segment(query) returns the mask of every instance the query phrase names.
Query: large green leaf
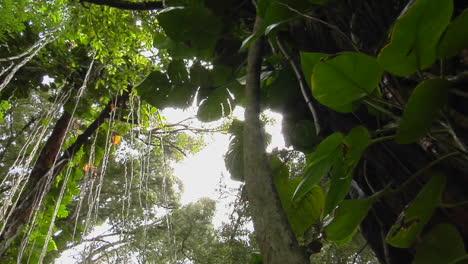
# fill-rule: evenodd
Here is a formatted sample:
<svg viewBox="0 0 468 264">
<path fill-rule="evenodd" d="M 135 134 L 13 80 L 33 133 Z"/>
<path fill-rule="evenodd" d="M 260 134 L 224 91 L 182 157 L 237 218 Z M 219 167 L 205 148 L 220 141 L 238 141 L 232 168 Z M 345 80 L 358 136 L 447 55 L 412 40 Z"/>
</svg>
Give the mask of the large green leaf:
<svg viewBox="0 0 468 264">
<path fill-rule="evenodd" d="M 167 75 L 168 75 L 171 82 L 171 83 L 176 84 L 184 84 L 188 82 L 189 78 L 187 70 L 183 61 L 184 60 L 172 60 L 169 65 L 167 69 Z"/>
<path fill-rule="evenodd" d="M 226 168 L 229 172 L 232 179 L 238 181 L 244 181 L 244 176 L 243 153 L 243 131 L 244 125 L 243 121 L 235 119 L 232 123 L 228 130 L 228 133 L 231 134 L 230 139 L 229 146 L 224 158 Z"/>
<path fill-rule="evenodd" d="M 150 104 L 158 108 L 162 108 L 164 105 L 164 101 L 167 100 L 167 96 L 171 88 L 169 80 L 165 74 L 159 71 L 154 71 L 136 88 L 138 95 L 144 100 Z"/>
<path fill-rule="evenodd" d="M 153 71 L 136 89 L 138 94 L 144 100 L 155 107 L 162 109 L 166 107 L 173 107 L 184 108 L 190 105 L 193 99 L 196 89 L 191 83 L 180 83 L 178 79 L 172 82 L 167 78 L 166 74 L 162 73 L 159 71 Z"/>
<path fill-rule="evenodd" d="M 466 9 L 448 26 L 438 45 L 438 54 L 439 58 L 448 58 L 453 56 L 457 54 L 463 49 L 468 47 L 468 9 Z"/>
<path fill-rule="evenodd" d="M 301 63 L 302 69 L 306 80 L 310 87 L 313 70 L 315 66 L 320 60 L 320 59 L 325 57 L 329 55 L 328 54 L 322 53 L 302 52 L 300 53 Z"/>
<path fill-rule="evenodd" d="M 377 86 L 381 79 L 382 71 L 376 60 L 372 57 L 359 53 L 347 52 L 330 59 L 321 61 L 317 63 L 313 71 L 312 78 L 312 91 L 315 98 L 321 103 L 339 112 L 352 112 L 352 103 L 361 98 L 372 93 Z"/>
<path fill-rule="evenodd" d="M 329 241 L 337 242 L 348 241 L 354 235 L 363 219 L 365 218 L 375 199 L 371 197 L 367 199 L 357 200 L 344 200 L 339 206 L 335 212 L 335 216 L 332 222 L 326 228 L 325 232 Z"/>
<path fill-rule="evenodd" d="M 430 129 L 435 118 L 443 106 L 447 103 L 449 83 L 443 79 L 431 79 L 426 81 L 425 81 L 416 87 L 408 101 L 401 121 L 397 131 L 396 140 L 398 143 L 402 144 L 414 142 L 426 134 Z"/>
<path fill-rule="evenodd" d="M 221 118 L 221 117 L 229 115 L 232 111 L 230 103 L 231 99 L 232 99 L 226 87 L 215 88 L 215 91 L 211 92 L 207 98 L 200 104 L 197 112 L 197 116 L 200 121 L 205 122 L 210 122 L 215 121 Z"/>
<path fill-rule="evenodd" d="M 183 8 L 175 7 L 166 9 L 158 15 L 158 20 L 160 25 L 164 30 L 167 36 L 176 41 L 183 42 L 190 46 L 200 49 L 214 48 L 216 42 L 222 29 L 222 23 L 219 17 L 215 16 L 209 9 L 197 6 L 187 7 Z"/>
<path fill-rule="evenodd" d="M 332 175 L 330 181 L 330 186 L 328 191 L 326 197 L 324 212 L 325 216 L 331 213 L 340 202 L 345 198 L 348 193 L 351 186 L 352 180 L 352 173 L 348 172 L 344 163 L 345 162 L 338 162 L 338 164 L 335 164 L 332 171 Z"/>
<path fill-rule="evenodd" d="M 334 163 L 343 155 L 340 147 L 343 141 L 343 135 L 340 133 L 334 133 L 326 138 L 319 144 L 314 152 L 310 156 L 304 176 L 294 193 L 293 198 L 294 201 L 298 201 L 302 199 L 306 193 L 308 193 L 313 186 L 320 181 L 320 179 L 328 173 Z"/>
<path fill-rule="evenodd" d="M 345 152 L 346 152 L 345 158 L 345 162 L 348 168 L 349 169 L 353 169 L 357 165 L 360 160 L 365 149 L 370 145 L 371 141 L 371 137 L 369 131 L 363 126 L 357 126 L 352 129 L 349 134 L 345 137 L 344 142 L 347 148 Z"/>
<path fill-rule="evenodd" d="M 430 219 L 435 209 L 440 205 L 446 182 L 446 176 L 442 174 L 438 174 L 433 176 L 429 182 L 425 185 L 416 198 L 404 212 L 400 216 L 397 222 L 391 227 L 386 240 L 390 245 L 400 248 L 410 248 Z"/>
<path fill-rule="evenodd" d="M 348 193 L 352 181 L 354 168 L 356 167 L 359 162 L 364 151 L 371 142 L 371 138 L 367 129 L 361 125 L 352 129 L 348 135 L 344 138 L 345 150 L 345 157 L 344 161 L 338 162 L 334 165 L 329 189 L 326 198 L 324 213 L 325 216 L 330 213 L 345 197 Z"/>
<path fill-rule="evenodd" d="M 271 167 L 275 175 L 275 185 L 277 189 L 283 206 L 293 230 L 297 235 L 301 235 L 314 224 L 316 224 L 320 221 L 323 211 L 325 199 L 322 188 L 318 185 L 313 185 L 305 195 L 299 200 L 293 202 L 292 197 L 299 183 L 301 182 L 302 178 L 289 179 L 289 167 L 285 165 L 277 158 L 273 158 L 271 162 L 272 163 Z"/>
<path fill-rule="evenodd" d="M 407 76 L 419 70 L 428 68 L 436 61 L 436 47 L 441 35 L 450 21 L 453 9 L 453 1 L 429 0 L 417 0 L 409 10 L 397 20 L 393 30 L 391 42 L 385 47 L 381 51 L 377 59 L 384 69 L 398 76 Z"/>
<path fill-rule="evenodd" d="M 464 244 L 463 239 L 456 228 L 449 224 L 444 223 L 438 225 L 429 231 L 424 237 L 417 249 L 415 257 L 412 263 L 415 264 L 431 264 L 452 263 L 462 257 L 467 255 Z"/>
</svg>

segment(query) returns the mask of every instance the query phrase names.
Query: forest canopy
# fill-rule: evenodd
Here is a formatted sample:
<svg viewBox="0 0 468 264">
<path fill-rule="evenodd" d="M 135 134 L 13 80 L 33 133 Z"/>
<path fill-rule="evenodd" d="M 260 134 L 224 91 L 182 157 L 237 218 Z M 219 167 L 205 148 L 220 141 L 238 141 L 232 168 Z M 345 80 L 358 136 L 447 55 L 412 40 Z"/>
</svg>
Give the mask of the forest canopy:
<svg viewBox="0 0 468 264">
<path fill-rule="evenodd" d="M 1 0 L 0 7 L 0 257 L 2 263 L 50 263 L 67 249 L 82 246 L 81 263 L 262 263 L 267 264 L 340 263 L 371 263 L 373 253 L 380 263 L 457 264 L 468 262 L 468 151 L 468 107 L 468 3 L 462 0 L 261 0 L 255 1 L 177 0 L 155 1 L 121 0 Z M 230 146 L 224 158 L 232 179 L 242 182 L 230 221 L 220 229 L 213 228 L 214 201 L 207 199 L 181 206 L 179 193 L 183 188 L 168 164 L 203 147 L 202 133 L 221 132 L 230 133 Z M 264 131 L 264 109 L 282 113 L 282 130 L 288 149 L 266 152 L 269 137 Z M 183 109 L 196 106 L 196 118 L 202 122 L 228 120 L 218 127 L 195 127 L 187 120 L 170 124 L 161 113 L 166 107 Z M 111 226 L 109 233 L 90 238 L 94 226 Z M 231 118 L 235 107 L 245 108 L 245 118 L 241 120 Z M 254 234 L 244 225 L 252 220 Z"/>
</svg>

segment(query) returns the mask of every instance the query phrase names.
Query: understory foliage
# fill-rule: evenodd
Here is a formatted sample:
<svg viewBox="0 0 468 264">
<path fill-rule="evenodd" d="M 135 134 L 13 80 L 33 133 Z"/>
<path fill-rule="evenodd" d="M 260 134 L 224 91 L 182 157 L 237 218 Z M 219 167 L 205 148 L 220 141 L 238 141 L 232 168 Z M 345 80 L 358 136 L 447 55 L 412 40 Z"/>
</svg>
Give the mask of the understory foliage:
<svg viewBox="0 0 468 264">
<path fill-rule="evenodd" d="M 467 159 L 468 12 L 466 1 L 460 0 L 354 0 L 263 0 L 253 1 L 179 0 L 153 1 L 109 0 L 5 1 L 0 2 L 0 173 L 0 253 L 2 263 L 32 263 L 51 262 L 67 249 L 81 247 L 82 255 L 77 261 L 87 263 L 280 263 L 277 253 L 318 263 L 368 263 L 374 261 L 370 248 L 380 263 L 458 263 L 467 262 L 468 228 Z M 211 225 L 216 203 L 208 198 L 181 207 L 180 196 L 181 184 L 172 174 L 169 164 L 199 150 L 203 144 L 200 132 L 227 131 L 232 137 L 225 157 L 226 165 L 233 179 L 247 183 L 240 195 L 232 222 L 218 231 Z M 255 130 L 261 150 L 256 158 L 267 159 L 267 168 L 246 163 L 251 152 L 245 140 L 252 138 L 249 121 L 233 120 L 229 126 L 212 129 L 196 128 L 184 121 L 170 125 L 160 113 L 165 108 L 193 108 L 197 109 L 196 118 L 206 123 L 230 117 L 236 106 L 262 111 L 269 109 L 283 114 L 282 131 L 289 149 L 265 153 L 268 137 L 259 125 Z M 287 219 L 255 231 L 255 243 L 244 225 L 251 217 L 255 227 L 265 227 L 273 219 Z M 250 172 L 260 168 L 270 175 L 260 186 Z M 280 238 L 270 239 L 271 229 L 291 234 L 292 244 Z M 109 232 L 93 237 L 93 229 L 98 226 L 109 228 Z M 265 187 L 275 189 L 272 195 L 263 200 Z M 275 208 L 270 215 L 260 213 L 262 208 Z M 251 98 L 252 94 L 260 96 L 258 104 Z"/>
</svg>

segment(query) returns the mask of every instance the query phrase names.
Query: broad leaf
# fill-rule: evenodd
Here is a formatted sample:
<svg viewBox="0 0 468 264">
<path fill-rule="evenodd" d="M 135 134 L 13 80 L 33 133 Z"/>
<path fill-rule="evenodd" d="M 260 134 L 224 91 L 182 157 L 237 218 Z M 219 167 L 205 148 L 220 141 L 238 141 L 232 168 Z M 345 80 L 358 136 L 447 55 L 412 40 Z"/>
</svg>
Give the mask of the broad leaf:
<svg viewBox="0 0 468 264">
<path fill-rule="evenodd" d="M 352 112 L 352 103 L 361 98 L 372 93 L 380 81 L 382 73 L 380 66 L 374 58 L 360 53 L 355 53 L 347 52 L 330 59 L 319 62 L 314 68 L 312 76 L 312 91 L 315 98 L 321 103 L 339 112 Z"/>
<path fill-rule="evenodd" d="M 313 70 L 315 66 L 320 60 L 321 58 L 325 58 L 329 54 L 321 53 L 301 52 L 300 54 L 302 70 L 303 70 L 304 76 L 309 86 L 311 85 L 311 81 Z"/>
<path fill-rule="evenodd" d="M 359 162 L 364 151 L 371 142 L 371 138 L 367 129 L 361 125 L 352 129 L 348 135 L 344 140 L 344 144 L 345 159 L 336 163 L 333 168 L 329 191 L 327 192 L 324 214 L 325 215 L 329 214 L 345 197 L 348 193 L 351 185 L 354 170 Z"/>
<path fill-rule="evenodd" d="M 319 182 L 322 177 L 326 175 L 332 166 L 335 162 L 341 155 L 342 158 L 342 151 L 340 147 L 343 141 L 343 135 L 340 133 L 334 133 L 325 139 L 319 144 L 314 152 L 310 156 L 307 166 L 307 168 L 304 174 L 304 179 L 300 183 L 297 188 L 293 196 L 293 201 L 298 201 L 303 198 L 306 193 L 310 191 L 310 190 L 315 184 Z"/>
<path fill-rule="evenodd" d="M 208 8 L 193 6 L 195 7 L 177 8 L 169 8 L 159 14 L 158 19 L 160 25 L 164 30 L 167 36 L 176 41 L 187 43 L 187 45 L 199 49 L 213 49 L 221 31 L 222 24 L 220 18 L 216 16 Z"/>
<path fill-rule="evenodd" d="M 436 47 L 441 35 L 450 21 L 453 9 L 453 1 L 427 0 L 417 0 L 406 13 L 399 18 L 393 28 L 392 38 L 390 43 L 382 49 L 378 57 L 379 62 L 385 70 L 399 76 L 407 76 L 419 70 L 425 69 L 431 66 L 436 60 Z"/>
<path fill-rule="evenodd" d="M 232 110 L 229 102 L 231 98 L 232 99 L 226 87 L 221 87 L 210 93 L 206 100 L 201 102 L 198 109 L 197 114 L 198 119 L 203 122 L 210 122 L 215 121 L 219 119 L 224 116 L 226 116 L 230 114 Z"/>
<path fill-rule="evenodd" d="M 375 200 L 371 197 L 367 199 L 357 200 L 346 200 L 341 203 L 335 212 L 335 217 L 331 223 L 326 228 L 326 234 L 329 241 L 337 242 L 348 241 L 354 235 L 363 219 L 365 218 L 374 201 Z"/>
<path fill-rule="evenodd" d="M 289 167 L 285 165 L 277 158 L 273 158 L 271 167 L 275 175 L 275 185 L 277 189 L 283 206 L 293 230 L 297 235 L 301 235 L 314 224 L 318 223 L 320 221 L 323 211 L 325 199 L 322 188 L 318 185 L 313 185 L 305 195 L 299 200 L 293 202 L 292 197 L 295 190 L 302 179 L 300 178 L 289 179 Z"/>
<path fill-rule="evenodd" d="M 329 190 L 328 190 L 325 203 L 324 214 L 325 216 L 331 213 L 340 202 L 345 198 L 348 193 L 351 186 L 352 180 L 352 173 L 348 172 L 344 163 L 345 162 L 338 162 L 333 168 L 331 177 Z"/>
<path fill-rule="evenodd" d="M 416 198 L 404 212 L 403 211 L 396 223 L 391 227 L 386 240 L 392 246 L 400 248 L 407 248 L 411 247 L 416 239 L 420 234 L 424 227 L 429 221 L 435 209 L 440 205 L 446 182 L 446 176 L 442 174 L 439 174 L 432 177 L 430 181 L 425 185 Z"/>
<path fill-rule="evenodd" d="M 429 231 L 424 237 L 417 249 L 415 257 L 412 263 L 415 264 L 431 264 L 452 263 L 458 259 L 467 255 L 462 237 L 456 228 L 452 225 L 443 223 L 438 225 Z"/>
<path fill-rule="evenodd" d="M 348 168 L 349 169 L 353 169 L 357 165 L 360 160 L 365 149 L 370 145 L 371 141 L 371 137 L 369 131 L 365 127 L 361 126 L 357 126 L 352 129 L 349 134 L 345 137 L 344 142 L 347 148 L 345 151 L 346 153 L 345 158 L 345 162 Z"/>
<path fill-rule="evenodd" d="M 466 9 L 448 26 L 438 45 L 438 54 L 439 58 L 448 58 L 453 56 L 459 53 L 463 49 L 468 47 L 468 9 Z"/>
<path fill-rule="evenodd" d="M 407 104 L 401 121 L 397 131 L 396 140 L 398 143 L 403 144 L 414 142 L 426 134 L 430 129 L 435 118 L 443 106 L 447 103 L 449 83 L 443 79 L 432 79 L 423 82 L 415 88 Z"/>
<path fill-rule="evenodd" d="M 169 65 L 167 69 L 167 75 L 168 75 L 171 82 L 171 83 L 178 84 L 183 84 L 188 82 L 189 78 L 187 70 L 183 61 L 184 60 L 172 60 Z"/>
<path fill-rule="evenodd" d="M 136 88 L 138 95 L 144 100 L 150 104 L 158 108 L 162 108 L 164 105 L 164 101 L 167 100 L 167 96 L 171 88 L 169 81 L 166 75 L 158 71 L 154 71 Z"/>
</svg>

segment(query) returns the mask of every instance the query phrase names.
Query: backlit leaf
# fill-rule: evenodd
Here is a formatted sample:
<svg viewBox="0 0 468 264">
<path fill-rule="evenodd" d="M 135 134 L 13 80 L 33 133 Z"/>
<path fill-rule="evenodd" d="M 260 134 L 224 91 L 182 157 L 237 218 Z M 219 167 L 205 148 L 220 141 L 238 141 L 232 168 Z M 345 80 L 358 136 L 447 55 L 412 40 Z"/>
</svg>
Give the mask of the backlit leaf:
<svg viewBox="0 0 468 264">
<path fill-rule="evenodd" d="M 468 9 L 466 9 L 448 26 L 445 32 L 441 38 L 438 47 L 438 54 L 439 58 L 447 58 L 451 57 L 455 55 L 463 49 L 468 47 Z"/>
<path fill-rule="evenodd" d="M 327 226 L 325 231 L 328 239 L 330 241 L 336 242 L 347 241 L 354 235 L 363 219 L 365 218 L 374 201 L 371 197 L 367 199 L 357 200 L 346 200 L 341 203 L 335 212 L 335 217 L 333 221 Z"/>
<path fill-rule="evenodd" d="M 307 166 L 307 168 L 304 174 L 304 179 L 300 183 L 294 193 L 293 198 L 294 201 L 299 201 L 315 184 L 319 182 L 321 178 L 327 174 L 336 160 L 343 156 L 342 151 L 340 147 L 342 143 L 343 139 L 343 135 L 340 133 L 334 133 L 325 139 L 319 144 L 314 152 L 310 156 Z"/>
<path fill-rule="evenodd" d="M 381 50 L 378 59 L 381 66 L 387 71 L 399 76 L 407 76 L 419 70 L 426 69 L 432 65 L 436 59 L 436 48 L 440 37 L 451 19 L 453 8 L 453 1 L 427 0 L 417 0 L 410 8 L 409 10 L 398 19 L 393 29 L 391 42 Z"/>
<path fill-rule="evenodd" d="M 399 144 L 404 144 L 413 142 L 424 136 L 430 129 L 434 120 L 441 109 L 447 102 L 449 83 L 443 79 L 431 79 L 426 81 L 425 81 L 416 87 L 408 101 L 401 121 L 397 131 L 396 140 Z"/>
<path fill-rule="evenodd" d="M 315 98 L 321 103 L 339 112 L 350 112 L 353 110 L 352 103 L 361 98 L 372 93 L 379 83 L 382 75 L 382 71 L 376 60 L 372 57 L 359 53 L 346 52 L 333 58 L 321 61 L 317 63 L 313 71 L 312 78 L 312 91 Z"/>
<path fill-rule="evenodd" d="M 304 76 L 309 86 L 311 85 L 311 81 L 313 70 L 315 66 L 320 60 L 321 58 L 325 58 L 329 54 L 322 53 L 302 52 L 300 54 L 302 70 L 303 70 Z"/>
<path fill-rule="evenodd" d="M 429 221 L 435 209 L 440 205 L 443 191 L 445 190 L 446 176 L 442 174 L 438 174 L 433 176 L 429 182 L 425 185 L 416 198 L 404 212 L 402 212 L 396 223 L 391 227 L 386 240 L 392 246 L 400 248 L 407 248 L 411 247 L 416 239 L 420 234 L 424 227 Z"/>
</svg>

